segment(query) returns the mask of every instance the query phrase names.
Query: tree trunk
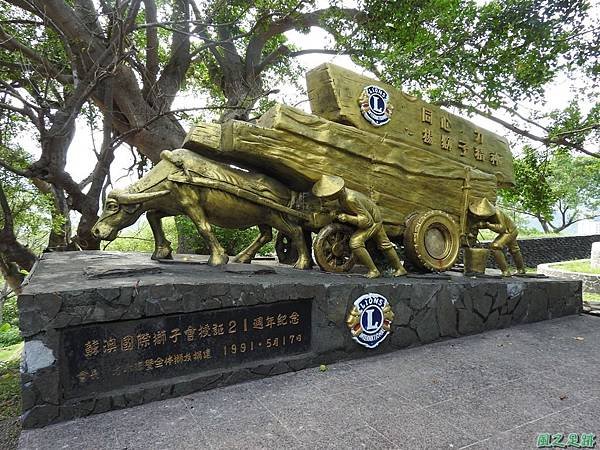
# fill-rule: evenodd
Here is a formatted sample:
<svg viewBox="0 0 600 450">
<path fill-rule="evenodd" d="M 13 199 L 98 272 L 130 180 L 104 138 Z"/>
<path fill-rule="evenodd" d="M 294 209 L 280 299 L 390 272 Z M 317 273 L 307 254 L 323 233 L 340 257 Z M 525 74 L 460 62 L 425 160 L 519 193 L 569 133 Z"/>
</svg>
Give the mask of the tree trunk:
<svg viewBox="0 0 600 450">
<path fill-rule="evenodd" d="M 62 251 L 67 249 L 71 235 L 71 220 L 69 207 L 64 191 L 53 186 L 51 188 L 51 192 L 54 205 L 54 209 L 52 212 L 52 228 L 50 231 L 50 236 L 48 239 L 48 245 L 47 250 L 54 251 Z"/>
<path fill-rule="evenodd" d="M 158 111 L 148 104 L 144 97 L 138 82 L 132 70 L 125 66 L 119 66 L 111 81 L 114 94 L 114 110 L 113 103 L 106 104 L 103 89 L 99 89 L 93 93 L 94 103 L 106 114 L 113 114 L 113 127 L 124 137 L 124 141 L 133 146 L 142 154 L 155 164 L 160 160 L 160 153 L 164 150 L 169 150 L 178 148 L 182 145 L 186 132 L 176 119 L 165 111 Z"/>
<path fill-rule="evenodd" d="M 2 309 L 6 294 L 8 290 L 12 291 L 16 294 L 20 294 L 21 285 L 24 279 L 24 275 L 19 271 L 18 267 L 15 263 L 9 262 L 4 261 L 2 257 L 0 257 L 0 273 L 4 279 L 6 284 L 0 293 L 0 295 L 2 298 L 0 304 L 0 325 L 2 322 Z M 9 289 L 5 289 L 7 285 Z"/>
<path fill-rule="evenodd" d="M 552 233 L 552 232 L 547 221 L 543 218 L 538 216 L 537 218 L 543 229 L 544 233 L 548 234 Z"/>
<path fill-rule="evenodd" d="M 248 121 L 250 113 L 259 99 L 265 95 L 260 77 L 245 77 L 241 74 L 235 76 L 235 69 L 224 76 L 221 85 L 224 94 L 227 99 L 227 108 L 221 115 L 219 121 L 222 123 L 232 119 L 246 121 Z"/>
<path fill-rule="evenodd" d="M 6 262 L 13 262 L 19 266 L 22 269 L 30 271 L 35 262 L 36 258 L 32 251 L 18 242 L 15 236 L 10 233 L 3 231 L 0 234 L 0 257 Z"/>
</svg>

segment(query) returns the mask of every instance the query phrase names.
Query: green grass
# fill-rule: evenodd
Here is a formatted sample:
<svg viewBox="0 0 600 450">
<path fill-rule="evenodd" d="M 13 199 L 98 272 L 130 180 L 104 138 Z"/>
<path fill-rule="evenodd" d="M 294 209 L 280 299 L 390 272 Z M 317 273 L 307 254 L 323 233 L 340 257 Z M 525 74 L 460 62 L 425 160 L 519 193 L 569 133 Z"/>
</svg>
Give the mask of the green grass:
<svg viewBox="0 0 600 450">
<path fill-rule="evenodd" d="M 15 360 L 19 360 L 23 349 L 23 342 L 22 342 L 6 347 L 0 348 L 0 363 L 7 363 Z"/>
<path fill-rule="evenodd" d="M 20 403 L 21 393 L 19 373 L 19 360 L 15 359 L 5 364 L 0 362 L 0 421 L 16 417 L 20 415 L 21 411 L 21 405 Z"/>
<path fill-rule="evenodd" d="M 583 301 L 585 301 L 591 303 L 600 303 L 600 294 L 597 293 L 583 292 Z"/>
<path fill-rule="evenodd" d="M 575 272 L 587 273 L 592 274 L 600 274 L 600 269 L 594 268 L 591 267 L 590 260 L 578 260 L 574 261 L 570 261 L 554 265 L 552 266 L 563 270 Z"/>
</svg>

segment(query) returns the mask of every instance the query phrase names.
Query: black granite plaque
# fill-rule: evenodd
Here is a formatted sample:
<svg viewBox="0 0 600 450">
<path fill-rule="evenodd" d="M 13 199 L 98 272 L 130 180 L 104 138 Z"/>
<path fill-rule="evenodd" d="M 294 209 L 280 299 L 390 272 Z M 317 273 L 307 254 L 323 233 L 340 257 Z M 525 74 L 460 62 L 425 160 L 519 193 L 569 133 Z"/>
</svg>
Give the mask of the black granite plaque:
<svg viewBox="0 0 600 450">
<path fill-rule="evenodd" d="M 220 368 L 238 366 L 246 362 L 305 352 L 310 349 L 311 329 L 311 300 L 301 300 L 246 307 L 229 308 L 220 310 L 169 315 L 136 320 L 122 321 L 80 326 L 63 331 L 61 338 L 62 361 L 67 361 L 61 368 L 61 379 L 62 391 L 65 398 L 77 397 L 95 392 L 105 392 L 124 386 L 152 381 Z"/>
</svg>

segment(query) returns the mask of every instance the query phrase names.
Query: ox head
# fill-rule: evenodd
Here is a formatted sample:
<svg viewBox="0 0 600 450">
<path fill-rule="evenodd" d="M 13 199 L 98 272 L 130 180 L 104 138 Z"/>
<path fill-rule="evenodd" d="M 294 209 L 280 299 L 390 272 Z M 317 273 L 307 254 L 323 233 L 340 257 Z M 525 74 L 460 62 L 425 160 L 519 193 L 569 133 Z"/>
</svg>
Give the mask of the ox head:
<svg viewBox="0 0 600 450">
<path fill-rule="evenodd" d="M 97 239 L 112 241 L 117 237 L 117 233 L 122 229 L 131 225 L 138 219 L 145 210 L 142 203 L 167 195 L 171 191 L 165 190 L 153 192 L 130 193 L 120 190 L 114 190 L 108 195 L 103 212 L 98 220 L 92 229 L 92 233 Z"/>
</svg>

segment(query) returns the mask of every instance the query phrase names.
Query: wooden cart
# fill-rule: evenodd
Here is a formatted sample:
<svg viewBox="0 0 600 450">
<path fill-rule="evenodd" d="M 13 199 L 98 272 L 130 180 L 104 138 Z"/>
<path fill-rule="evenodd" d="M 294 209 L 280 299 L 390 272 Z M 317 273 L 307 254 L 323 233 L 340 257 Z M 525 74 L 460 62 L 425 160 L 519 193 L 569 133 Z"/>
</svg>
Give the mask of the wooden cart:
<svg viewBox="0 0 600 450">
<path fill-rule="evenodd" d="M 184 147 L 213 158 L 273 176 L 297 192 L 308 192 L 323 173 L 344 177 L 348 187 L 367 194 L 380 207 L 388 236 L 405 249 L 405 261 L 418 268 L 433 271 L 448 270 L 455 262 L 466 232 L 466 215 L 469 198 L 487 198 L 495 204 L 497 188 L 511 186 L 514 182 L 512 157 L 506 139 L 479 127 L 471 122 L 402 92 L 393 87 L 330 64 L 325 64 L 307 73 L 307 84 L 312 114 L 284 105 L 275 105 L 253 124 L 234 120 L 221 124 L 199 123 L 187 135 Z M 307 216 L 305 228 L 308 233 L 318 233 L 313 243 L 315 258 L 321 267 L 329 271 L 347 271 L 354 265 L 347 244 L 352 228 L 341 224 L 310 221 Z M 377 127 L 365 119 L 360 103 L 365 101 L 365 88 L 375 86 L 389 94 L 387 109 L 391 114 L 387 123 Z M 277 253 L 283 263 L 292 260 L 289 244 L 284 236 L 279 236 L 276 245 Z M 306 213 L 310 215 L 316 210 L 308 195 Z"/>
</svg>

